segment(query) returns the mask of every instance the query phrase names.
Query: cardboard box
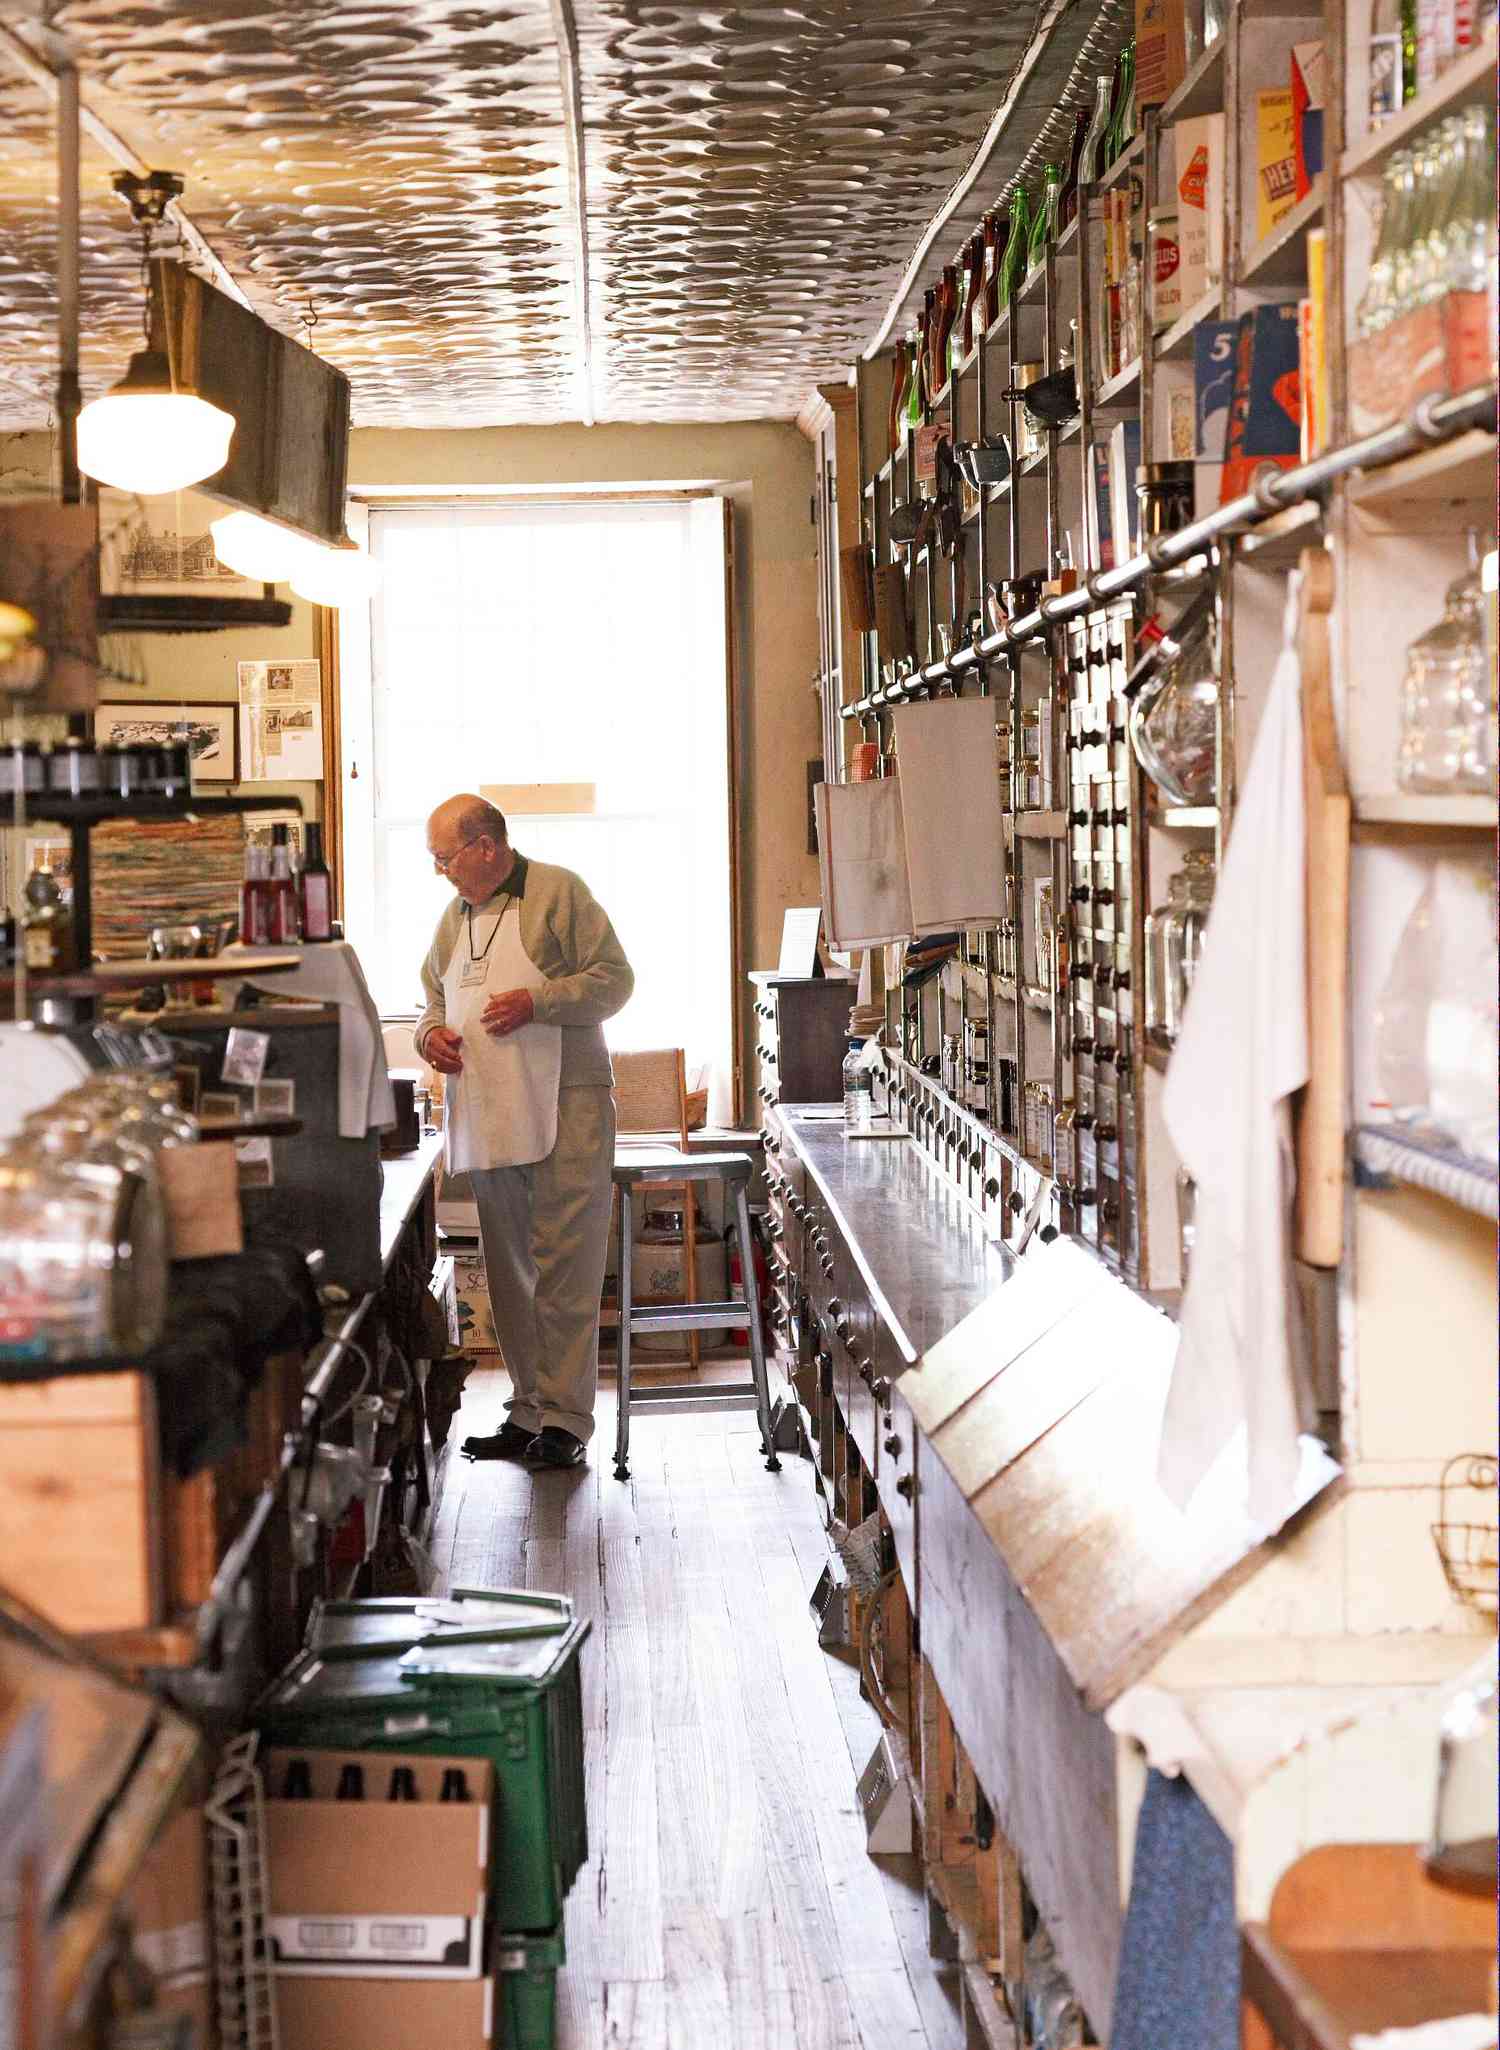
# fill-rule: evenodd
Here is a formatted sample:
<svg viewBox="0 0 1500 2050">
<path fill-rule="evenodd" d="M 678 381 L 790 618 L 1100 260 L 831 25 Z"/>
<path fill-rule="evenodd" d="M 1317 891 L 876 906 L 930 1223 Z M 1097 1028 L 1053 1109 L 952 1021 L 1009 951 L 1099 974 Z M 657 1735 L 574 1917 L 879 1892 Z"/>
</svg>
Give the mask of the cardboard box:
<svg viewBox="0 0 1500 2050">
<path fill-rule="evenodd" d="M 266 1848 L 269 1890 L 268 1934 L 278 1983 L 307 1977 L 391 1981 L 476 1980 L 483 1972 L 494 1781 L 493 1767 L 483 1758 L 435 1758 L 412 1754 L 282 1750 L 266 1755 Z M 295 1759 L 306 1761 L 314 1798 L 282 1799 L 288 1765 Z M 352 1763 L 364 1773 L 365 1798 L 356 1801 L 334 1799 L 341 1772 Z M 462 1771 L 471 1797 L 468 1802 L 440 1802 L 443 1773 L 451 1767 Z M 415 1803 L 387 1799 L 393 1771 L 410 1770 L 419 1795 Z"/>
<path fill-rule="evenodd" d="M 209 2050 L 214 2040 L 206 1829 L 202 1807 L 195 1802 L 181 1808 L 155 1840 L 122 1903 L 122 1911 L 131 1925 L 133 1946 L 156 1980 L 155 2008 L 188 2018 L 195 2050 Z"/>
<path fill-rule="evenodd" d="M 1175 182 L 1178 213 L 1181 295 L 1184 308 L 1193 306 L 1222 280 L 1224 204 L 1225 116 L 1220 112 L 1179 121 L 1171 131 L 1175 142 Z"/>
<path fill-rule="evenodd" d="M 1322 40 L 1292 45 L 1290 81 L 1293 101 L 1295 180 L 1295 197 L 1299 200 L 1306 196 L 1323 167 L 1323 133 L 1326 69 L 1326 50 Z"/>
<path fill-rule="evenodd" d="M 485 1263 L 482 1256 L 454 1256 L 454 1269 L 459 1347 L 465 1354 L 497 1354 L 499 1348 L 487 1286 Z"/>
<path fill-rule="evenodd" d="M 1256 94 L 1257 112 L 1256 240 L 1263 240 L 1297 202 L 1295 131 L 1291 88 L 1261 91 Z"/>
<path fill-rule="evenodd" d="M 1299 365 L 1298 316 L 1296 304 L 1272 304 L 1242 315 L 1238 324 L 1234 387 L 1226 433 L 1225 459 L 1220 482 L 1220 503 L 1226 503 L 1244 492 L 1269 468 L 1288 468 L 1298 461 L 1301 443 L 1301 405 Z"/>
<path fill-rule="evenodd" d="M 494 2038 L 495 1992 L 493 1979 L 424 1983 L 366 1979 L 277 1977 L 277 1998 L 280 2050 L 420 2050 L 487 2050 Z"/>
<path fill-rule="evenodd" d="M 1349 410 L 1351 435 L 1367 435 L 1406 413 L 1421 397 L 1464 390 L 1489 379 L 1493 337 L 1485 294 L 1451 292 L 1445 299 L 1404 314 L 1379 333 L 1354 342 L 1349 352 Z"/>
<path fill-rule="evenodd" d="M 1143 109 L 1161 104 L 1176 90 L 1186 73 L 1186 0 L 1135 0 L 1136 40 L 1135 93 L 1138 120 Z"/>
</svg>

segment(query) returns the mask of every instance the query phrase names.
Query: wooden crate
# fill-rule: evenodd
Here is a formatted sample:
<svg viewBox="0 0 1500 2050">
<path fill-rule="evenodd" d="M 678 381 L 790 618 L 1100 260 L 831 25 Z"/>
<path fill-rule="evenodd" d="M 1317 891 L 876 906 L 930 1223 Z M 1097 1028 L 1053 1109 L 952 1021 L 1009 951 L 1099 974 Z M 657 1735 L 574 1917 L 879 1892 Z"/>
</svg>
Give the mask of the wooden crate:
<svg viewBox="0 0 1500 2050">
<path fill-rule="evenodd" d="M 154 1387 L 141 1372 L 76 1375 L 0 1387 L 0 1582 L 68 1633 L 143 1628 L 160 1620 L 163 1590 L 160 1518 L 161 1481 Z"/>
</svg>

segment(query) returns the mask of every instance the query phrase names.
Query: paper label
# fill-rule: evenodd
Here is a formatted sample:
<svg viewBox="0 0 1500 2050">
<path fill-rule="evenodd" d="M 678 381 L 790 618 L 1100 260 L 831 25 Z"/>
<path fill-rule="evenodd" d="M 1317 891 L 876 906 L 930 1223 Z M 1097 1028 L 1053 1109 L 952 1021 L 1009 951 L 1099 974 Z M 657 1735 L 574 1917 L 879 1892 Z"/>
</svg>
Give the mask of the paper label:
<svg viewBox="0 0 1500 2050">
<path fill-rule="evenodd" d="M 359 1915 L 272 1915 L 267 1923 L 275 1971 L 293 1976 L 472 1977 L 478 1974 L 482 1956 L 482 1916 L 428 1914 L 363 1916 Z"/>
</svg>

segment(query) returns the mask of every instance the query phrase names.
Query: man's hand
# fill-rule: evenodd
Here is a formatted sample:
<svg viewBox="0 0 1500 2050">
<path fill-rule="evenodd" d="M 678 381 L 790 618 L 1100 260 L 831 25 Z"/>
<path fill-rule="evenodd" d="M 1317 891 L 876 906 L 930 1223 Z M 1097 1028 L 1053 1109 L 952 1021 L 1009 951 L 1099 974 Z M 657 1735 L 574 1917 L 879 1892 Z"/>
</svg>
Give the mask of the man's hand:
<svg viewBox="0 0 1500 2050">
<path fill-rule="evenodd" d="M 521 989 L 501 993 L 491 997 L 486 1004 L 481 1019 L 484 1029 L 493 1036 L 500 1037 L 507 1036 L 533 1020 L 534 1006 L 531 991 Z"/>
<path fill-rule="evenodd" d="M 461 1035 L 454 1029 L 443 1026 L 435 1026 L 425 1036 L 420 1051 L 422 1057 L 437 1071 L 447 1076 L 462 1073 L 463 1064 Z"/>
</svg>

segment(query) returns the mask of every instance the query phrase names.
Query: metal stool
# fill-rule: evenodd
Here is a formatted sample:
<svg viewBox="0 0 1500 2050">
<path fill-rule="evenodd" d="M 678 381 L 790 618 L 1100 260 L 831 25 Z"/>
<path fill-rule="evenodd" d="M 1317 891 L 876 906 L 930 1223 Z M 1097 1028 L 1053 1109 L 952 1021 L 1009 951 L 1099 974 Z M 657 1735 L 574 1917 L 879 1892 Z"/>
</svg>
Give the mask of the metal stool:
<svg viewBox="0 0 1500 2050">
<path fill-rule="evenodd" d="M 667 1149 L 641 1149 L 617 1156 L 612 1175 L 619 1203 L 618 1407 L 615 1478 L 627 1480 L 631 1404 L 674 1410 L 756 1407 L 767 1471 L 781 1468 L 772 1438 L 772 1423 L 747 1196 L 752 1163 L 748 1155 L 736 1153 L 690 1155 Z M 733 1226 L 745 1291 L 744 1301 L 659 1305 L 635 1311 L 631 1301 L 633 1229 L 632 1194 L 637 1185 L 715 1181 L 733 1192 Z M 701 1386 L 691 1383 L 649 1384 L 632 1395 L 630 1372 L 632 1331 L 646 1332 L 722 1330 L 743 1327 L 749 1330 L 752 1380 L 746 1383 Z"/>
</svg>

